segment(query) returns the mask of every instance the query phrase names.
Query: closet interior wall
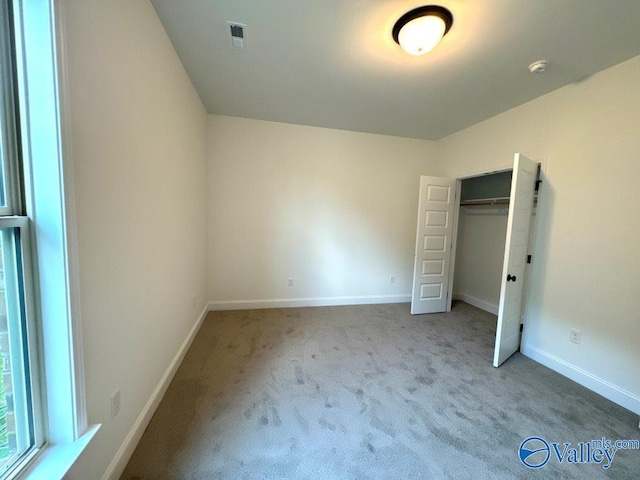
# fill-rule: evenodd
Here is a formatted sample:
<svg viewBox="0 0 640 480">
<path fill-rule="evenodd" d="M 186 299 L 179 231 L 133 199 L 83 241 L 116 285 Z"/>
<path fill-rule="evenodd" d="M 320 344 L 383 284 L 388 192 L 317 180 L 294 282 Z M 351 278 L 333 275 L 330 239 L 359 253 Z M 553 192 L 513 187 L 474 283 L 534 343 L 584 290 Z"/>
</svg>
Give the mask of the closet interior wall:
<svg viewBox="0 0 640 480">
<path fill-rule="evenodd" d="M 508 215 L 508 201 L 510 193 L 512 171 L 505 171 L 462 180 L 461 191 L 461 202 L 458 226 L 453 292 L 453 298 L 464 301 L 494 314 L 498 311 Z"/>
</svg>

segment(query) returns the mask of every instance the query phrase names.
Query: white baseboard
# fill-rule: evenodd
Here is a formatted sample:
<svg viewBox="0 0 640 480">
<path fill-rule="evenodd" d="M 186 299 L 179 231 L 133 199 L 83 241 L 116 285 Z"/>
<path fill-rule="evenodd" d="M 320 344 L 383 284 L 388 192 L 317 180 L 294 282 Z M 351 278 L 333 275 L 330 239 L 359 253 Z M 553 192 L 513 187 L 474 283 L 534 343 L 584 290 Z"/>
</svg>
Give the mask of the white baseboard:
<svg viewBox="0 0 640 480">
<path fill-rule="evenodd" d="M 453 298 L 455 300 L 460 300 L 497 316 L 498 312 L 498 305 L 490 303 L 473 296 L 467 294 L 461 293 L 454 293 Z"/>
<path fill-rule="evenodd" d="M 202 311 L 165 372 L 128 434 L 103 476 L 101 480 L 116 480 L 120 477 L 140 440 L 152 417 L 163 397 L 175 374 L 206 316 L 209 311 L 208 304 Z"/>
<path fill-rule="evenodd" d="M 639 415 L 640 415 L 640 397 L 613 384 L 540 349 L 523 343 L 520 350 L 522 354 L 553 370 L 583 386 L 599 394 L 617 404 Z"/>
<path fill-rule="evenodd" d="M 209 311 L 233 310 L 256 309 L 279 308 L 308 307 L 350 305 L 380 304 L 389 303 L 407 303 L 411 301 L 411 294 L 404 295 L 374 295 L 343 297 L 323 297 L 280 299 L 246 300 L 218 301 L 211 301 L 209 304 Z"/>
</svg>

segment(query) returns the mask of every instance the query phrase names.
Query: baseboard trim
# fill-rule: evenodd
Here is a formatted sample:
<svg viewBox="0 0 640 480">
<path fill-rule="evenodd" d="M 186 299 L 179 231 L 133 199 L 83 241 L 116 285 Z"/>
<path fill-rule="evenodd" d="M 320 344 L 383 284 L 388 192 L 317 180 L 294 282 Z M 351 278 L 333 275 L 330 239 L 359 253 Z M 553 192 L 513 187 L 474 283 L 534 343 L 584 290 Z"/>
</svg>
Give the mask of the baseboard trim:
<svg viewBox="0 0 640 480">
<path fill-rule="evenodd" d="M 101 480 L 116 480 L 120 477 L 132 455 L 142 436 L 173 378 L 185 355 L 191 345 L 203 322 L 209 310 L 209 305 L 206 305 L 177 352 L 131 429 L 104 474 Z"/>
<path fill-rule="evenodd" d="M 391 303 L 407 303 L 411 301 L 411 294 L 404 295 L 377 295 L 355 296 L 327 297 L 296 298 L 286 299 L 239 300 L 223 301 L 213 301 L 209 302 L 209 311 L 235 310 L 256 309 L 281 308 L 306 307 L 353 305 L 378 304 Z"/>
<path fill-rule="evenodd" d="M 569 378 L 579 384 L 599 394 L 617 404 L 639 415 L 640 415 L 640 396 L 636 395 L 582 369 L 571 364 L 549 353 L 526 344 L 521 344 L 521 353 L 543 365 Z"/>
<path fill-rule="evenodd" d="M 473 296 L 467 294 L 461 293 L 454 293 L 453 298 L 455 300 L 460 300 L 497 316 L 498 312 L 498 305 L 492 304 Z"/>
</svg>

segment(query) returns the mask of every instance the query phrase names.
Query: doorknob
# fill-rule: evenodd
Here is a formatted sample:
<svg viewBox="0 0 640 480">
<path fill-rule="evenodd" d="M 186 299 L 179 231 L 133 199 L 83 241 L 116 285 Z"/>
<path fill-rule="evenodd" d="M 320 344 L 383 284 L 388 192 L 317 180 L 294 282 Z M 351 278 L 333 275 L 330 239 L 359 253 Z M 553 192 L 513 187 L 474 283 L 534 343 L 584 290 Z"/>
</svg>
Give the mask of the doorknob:
<svg viewBox="0 0 640 480">
<path fill-rule="evenodd" d="M 515 282 L 516 281 L 516 277 L 515 275 L 513 276 L 509 274 L 507 276 L 507 281 L 511 281 Z"/>
</svg>

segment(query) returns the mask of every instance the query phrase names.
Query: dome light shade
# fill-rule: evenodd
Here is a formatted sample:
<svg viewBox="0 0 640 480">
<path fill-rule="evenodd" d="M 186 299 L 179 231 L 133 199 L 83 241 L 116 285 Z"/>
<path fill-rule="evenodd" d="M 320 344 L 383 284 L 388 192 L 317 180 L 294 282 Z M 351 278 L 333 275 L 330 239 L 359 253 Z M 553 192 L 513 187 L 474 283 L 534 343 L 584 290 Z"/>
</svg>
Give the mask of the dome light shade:
<svg viewBox="0 0 640 480">
<path fill-rule="evenodd" d="M 438 6 L 423 6 L 408 12 L 399 19 L 394 26 L 392 34 L 395 41 L 408 53 L 412 55 L 422 55 L 427 53 L 432 50 L 449 30 L 453 22 L 453 18 L 449 10 Z"/>
</svg>

